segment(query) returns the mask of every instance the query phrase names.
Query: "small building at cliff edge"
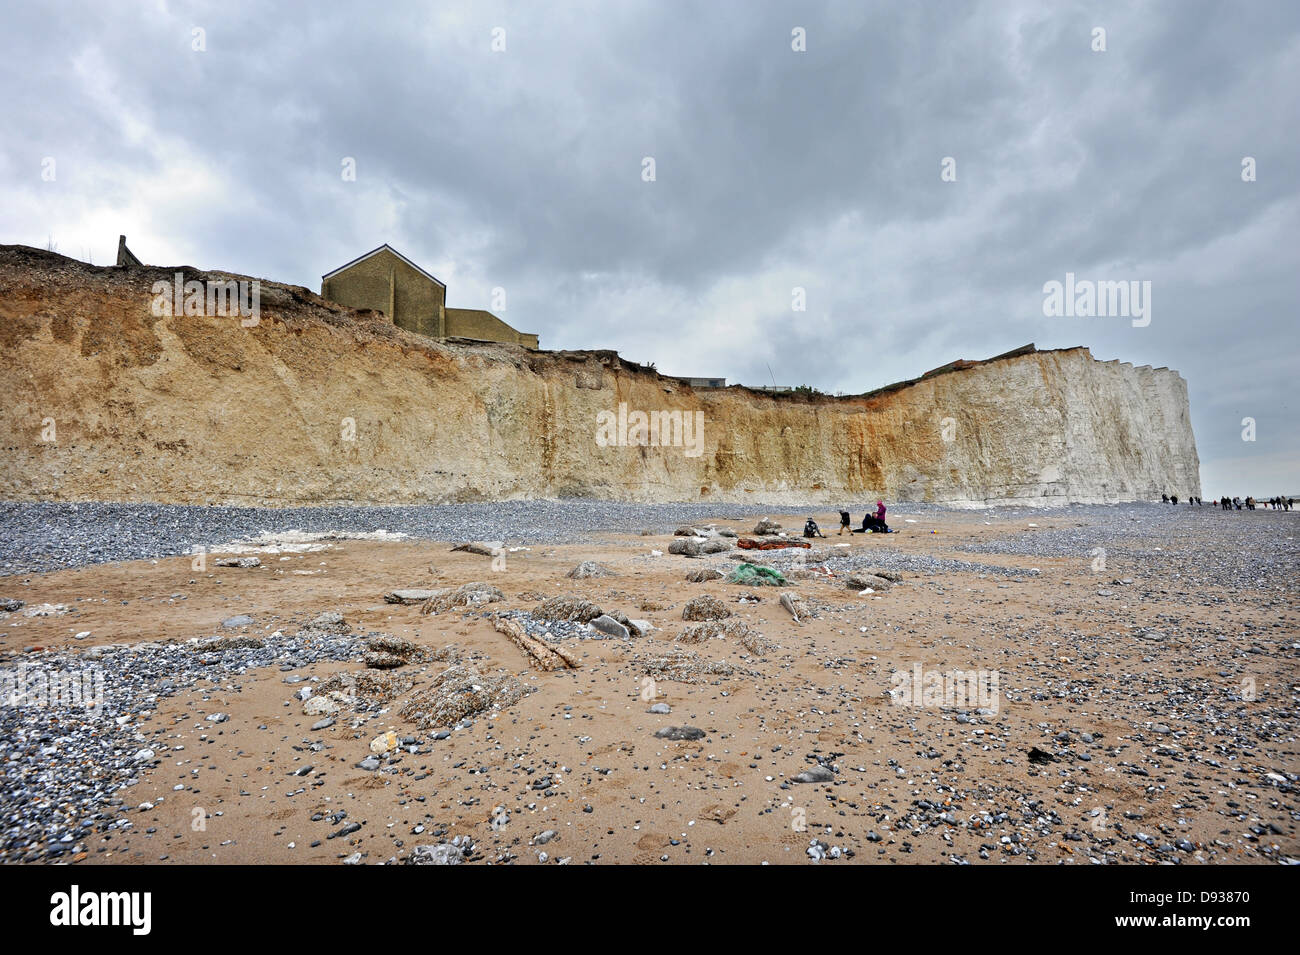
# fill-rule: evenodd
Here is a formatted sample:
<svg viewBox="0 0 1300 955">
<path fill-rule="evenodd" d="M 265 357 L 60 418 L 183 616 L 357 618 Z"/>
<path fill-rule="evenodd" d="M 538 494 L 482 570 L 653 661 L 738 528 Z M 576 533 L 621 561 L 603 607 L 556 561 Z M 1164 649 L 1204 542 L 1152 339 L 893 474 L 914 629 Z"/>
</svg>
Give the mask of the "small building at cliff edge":
<svg viewBox="0 0 1300 955">
<path fill-rule="evenodd" d="M 373 250 L 322 276 L 321 297 L 345 306 L 377 310 L 385 314 L 398 327 L 434 338 L 458 337 L 483 341 L 514 343 L 533 349 L 539 348 L 538 335 L 520 332 L 487 310 L 479 309 L 449 308 L 445 305 L 446 285 L 385 243 Z"/>
</svg>

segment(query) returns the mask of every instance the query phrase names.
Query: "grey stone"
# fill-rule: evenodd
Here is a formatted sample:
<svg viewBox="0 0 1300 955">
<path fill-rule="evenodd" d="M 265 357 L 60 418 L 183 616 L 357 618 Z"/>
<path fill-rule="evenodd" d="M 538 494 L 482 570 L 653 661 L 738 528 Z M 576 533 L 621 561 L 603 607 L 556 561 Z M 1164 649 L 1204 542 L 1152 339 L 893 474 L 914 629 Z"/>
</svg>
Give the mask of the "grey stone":
<svg viewBox="0 0 1300 955">
<path fill-rule="evenodd" d="M 405 588 L 391 591 L 384 595 L 384 599 L 387 603 L 407 605 L 423 603 L 434 596 L 443 592 L 439 590 Z"/>
<path fill-rule="evenodd" d="M 464 856 L 463 850 L 460 846 L 449 843 L 443 843 L 436 845 L 425 845 L 415 847 L 406 862 L 413 865 L 454 865 L 462 863 Z"/>
<path fill-rule="evenodd" d="M 888 590 L 892 585 L 891 581 L 881 576 L 865 573 L 854 573 L 844 578 L 846 587 L 850 589 L 860 591 L 868 588 L 878 591 Z"/>
<path fill-rule="evenodd" d="M 835 775 L 831 770 L 824 766 L 819 765 L 810 768 L 793 777 L 793 781 L 799 783 L 822 783 L 834 781 Z"/>
<path fill-rule="evenodd" d="M 325 631 L 333 633 L 348 633 L 350 628 L 346 623 L 342 614 L 338 612 L 328 611 L 319 614 L 307 623 L 307 629 L 318 631 Z"/>
<path fill-rule="evenodd" d="M 696 740 L 703 739 L 706 734 L 702 729 L 690 726 L 682 726 L 678 727 L 665 727 L 659 730 L 653 735 L 657 738 L 679 741 L 684 740 Z"/>
<path fill-rule="evenodd" d="M 703 541 L 697 538 L 689 537 L 675 538 L 669 545 L 668 553 L 691 557 L 699 557 L 703 552 Z"/>
<path fill-rule="evenodd" d="M 261 566 L 260 558 L 253 556 L 247 556 L 245 557 L 231 557 L 217 558 L 214 562 L 215 566 L 222 567 L 255 568 Z"/>
<path fill-rule="evenodd" d="M 690 571 L 686 576 L 686 582 L 701 583 L 724 578 L 724 575 L 720 571 L 710 568 L 701 568 Z"/>
<path fill-rule="evenodd" d="M 567 573 L 566 577 L 572 579 L 602 578 L 616 575 L 611 569 L 600 563 L 593 561 L 584 561 Z"/>
<path fill-rule="evenodd" d="M 625 639 L 629 637 L 629 629 L 607 614 L 603 614 L 589 622 L 589 626 L 601 632 L 613 637 Z"/>
</svg>

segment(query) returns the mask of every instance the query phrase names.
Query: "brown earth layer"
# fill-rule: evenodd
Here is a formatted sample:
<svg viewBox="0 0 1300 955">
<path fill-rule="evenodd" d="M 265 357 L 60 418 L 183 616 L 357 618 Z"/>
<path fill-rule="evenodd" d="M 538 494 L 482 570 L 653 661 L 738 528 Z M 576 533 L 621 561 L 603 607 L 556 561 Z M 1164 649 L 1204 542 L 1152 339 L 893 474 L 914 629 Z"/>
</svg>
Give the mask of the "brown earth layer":
<svg viewBox="0 0 1300 955">
<path fill-rule="evenodd" d="M 1066 501 L 1105 502 L 1201 493 L 1185 383 L 1175 371 L 1094 360 L 1086 348 L 1039 352 L 1029 347 L 986 362 L 953 362 L 917 379 L 855 397 L 762 394 L 739 387 L 697 390 L 605 351 L 540 352 L 518 346 L 429 339 L 395 328 L 381 313 L 344 309 L 300 288 L 262 280 L 257 324 L 246 328 L 239 316 L 153 315 L 154 282 L 244 279 L 185 267 L 97 267 L 29 247 L 0 246 L 0 450 L 0 497 L 28 500 L 109 500 L 276 505 L 333 502 L 400 503 L 578 496 L 649 501 L 837 502 L 845 496 L 880 495 L 892 500 L 973 503 Z M 635 414 L 682 414 L 699 432 L 665 434 L 666 445 L 638 445 Z M 601 415 L 614 416 L 615 432 L 600 433 Z"/>
</svg>

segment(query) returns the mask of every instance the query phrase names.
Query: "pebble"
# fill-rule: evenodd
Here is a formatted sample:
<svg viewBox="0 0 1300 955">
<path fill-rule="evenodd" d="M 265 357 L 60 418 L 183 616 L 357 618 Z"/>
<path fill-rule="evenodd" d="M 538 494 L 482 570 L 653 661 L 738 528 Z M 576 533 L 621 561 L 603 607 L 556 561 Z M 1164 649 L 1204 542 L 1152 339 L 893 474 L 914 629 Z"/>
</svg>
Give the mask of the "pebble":
<svg viewBox="0 0 1300 955">
<path fill-rule="evenodd" d="M 824 766 L 818 765 L 800 773 L 792 778 L 794 782 L 803 783 L 820 783 L 831 782 L 835 779 L 835 775 L 831 770 Z"/>
<path fill-rule="evenodd" d="M 296 530 L 307 532 L 371 533 L 384 530 L 418 539 L 454 542 L 495 538 L 525 544 L 584 543 L 594 530 L 635 534 L 645 527 L 667 536 L 679 525 L 716 516 L 716 503 L 643 503 L 571 498 L 558 500 L 515 500 L 451 504 L 372 507 L 331 505 L 279 508 L 88 502 L 0 502 L 0 568 L 4 573 L 39 572 L 105 562 L 191 555 L 194 547 L 203 546 L 211 550 L 236 540 Z M 771 506 L 728 504 L 728 511 L 736 515 L 760 515 L 771 510 Z M 928 505 L 906 505 L 910 510 Z"/>
<path fill-rule="evenodd" d="M 682 726 L 678 727 L 663 727 L 653 735 L 658 738 L 677 741 L 682 740 L 696 740 L 703 739 L 706 734 L 702 729 L 690 726 Z"/>
</svg>

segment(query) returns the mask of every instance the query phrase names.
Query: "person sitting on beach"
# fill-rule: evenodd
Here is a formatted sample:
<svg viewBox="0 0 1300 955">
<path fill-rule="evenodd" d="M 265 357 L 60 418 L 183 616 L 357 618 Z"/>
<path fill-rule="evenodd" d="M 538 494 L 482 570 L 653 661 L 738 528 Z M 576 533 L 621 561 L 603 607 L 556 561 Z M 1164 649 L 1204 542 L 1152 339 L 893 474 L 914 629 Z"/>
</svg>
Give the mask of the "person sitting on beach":
<svg viewBox="0 0 1300 955">
<path fill-rule="evenodd" d="M 864 516 L 861 530 L 856 532 L 867 533 L 888 533 L 892 532 L 884 520 L 886 508 L 882 501 L 878 500 L 876 513 L 873 517 L 869 512 Z"/>
</svg>

